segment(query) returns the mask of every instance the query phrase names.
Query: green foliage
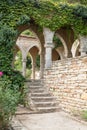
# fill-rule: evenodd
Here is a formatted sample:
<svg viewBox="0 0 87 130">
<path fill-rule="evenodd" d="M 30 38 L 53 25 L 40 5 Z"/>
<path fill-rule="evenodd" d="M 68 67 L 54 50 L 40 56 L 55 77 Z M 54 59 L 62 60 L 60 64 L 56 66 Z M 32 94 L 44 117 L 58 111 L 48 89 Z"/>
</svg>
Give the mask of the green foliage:
<svg viewBox="0 0 87 130">
<path fill-rule="evenodd" d="M 87 22 L 87 8 L 80 5 L 78 5 L 74 10 L 73 12 L 75 16 L 76 14 L 76 17 L 80 17 L 78 18 L 82 17 L 83 21 L 86 22 Z"/>
<path fill-rule="evenodd" d="M 32 71 L 31 69 L 26 69 L 26 78 L 29 79 L 31 77 Z"/>
<path fill-rule="evenodd" d="M 82 118 L 86 121 L 87 121 L 87 111 L 83 111 L 81 115 Z"/>
<path fill-rule="evenodd" d="M 22 35 L 25 35 L 33 37 L 34 36 L 33 32 L 28 29 L 29 30 L 24 30 L 26 31 L 22 32 Z"/>
<path fill-rule="evenodd" d="M 23 25 L 28 23 L 29 25 L 30 18 L 26 15 L 22 15 L 16 25 L 18 26 Z"/>
<path fill-rule="evenodd" d="M 21 73 L 22 67 L 22 53 L 19 51 L 16 56 L 15 58 L 14 65 L 14 69 L 20 71 Z"/>
<path fill-rule="evenodd" d="M 61 27 L 65 27 L 70 26 L 74 31 L 77 36 L 80 34 L 81 35 L 87 35 L 87 7 L 86 5 L 76 4 L 69 4 L 65 1 L 59 0 L 59 3 L 58 1 L 42 0 L 2 0 L 4 1 L 0 1 L 0 71 L 4 72 L 4 73 L 6 76 L 6 81 L 4 87 L 8 86 L 6 90 L 3 90 L 1 86 L 0 91 L 0 104 L 4 104 L 7 103 L 5 106 L 3 105 L 0 106 L 4 109 L 0 109 L 0 111 L 4 111 L 1 114 L 1 118 L 2 117 L 7 113 L 8 113 L 8 118 L 11 114 L 12 116 L 14 112 L 10 113 L 7 111 L 10 110 L 10 112 L 14 109 L 18 101 L 18 98 L 16 98 L 19 90 L 20 90 L 22 96 L 24 88 L 22 87 L 24 82 L 24 79 L 19 72 L 13 70 L 12 67 L 12 63 L 14 50 L 14 46 L 16 42 L 17 36 L 22 32 L 18 32 L 18 27 L 20 26 L 34 22 L 36 24 L 41 28 L 46 27 L 50 28 L 50 29 L 55 31 L 61 28 Z M 86 0 L 82 1 L 84 2 L 80 1 L 84 4 L 86 4 L 87 3 Z M 6 105 L 9 108 L 7 109 Z M 5 113 L 4 115 L 2 115 L 4 112 Z M 1 83 L 4 81 L 0 81 Z M 6 102 L 3 101 L 6 100 Z M 6 109 L 3 108 L 5 108 L 6 106 Z M 7 117 L 6 120 L 8 119 Z M 14 94 L 13 92 L 14 90 Z"/>
<path fill-rule="evenodd" d="M 0 129 L 1 129 L 5 130 L 3 129 L 9 125 L 9 122 L 11 118 L 15 113 L 17 105 L 18 105 L 20 94 L 21 93 L 17 91 L 13 91 L 11 88 L 10 90 L 11 82 L 7 76 L 3 76 L 5 77 L 0 77 Z"/>
<path fill-rule="evenodd" d="M 61 43 L 60 39 L 56 36 L 55 35 L 53 40 L 55 44 L 55 48 L 62 46 L 62 41 Z"/>
<path fill-rule="evenodd" d="M 39 70 L 40 66 L 40 57 L 41 56 L 37 55 L 36 60 L 36 66 Z"/>
<path fill-rule="evenodd" d="M 18 72 L 14 71 L 12 68 L 13 55 L 14 49 L 13 49 L 15 44 L 16 38 L 18 34 L 17 30 L 16 30 L 12 27 L 9 26 L 9 25 L 0 23 L 1 27 L 0 25 L 0 36 L 1 34 L 0 43 L 0 72 L 1 70 L 4 74 L 1 81 L 1 76 L 0 78 L 0 121 L 2 121 L 2 124 L 1 122 L 0 127 L 4 127 L 5 124 L 6 126 L 9 122 L 10 117 L 14 114 L 19 101 L 19 94 L 21 98 L 21 96 L 23 92 L 22 89 L 23 91 L 24 80 L 23 76 Z"/>
<path fill-rule="evenodd" d="M 62 0 L 56 1 L 56 0 L 52 2 L 51 0 L 31 0 L 13 1 L 11 0 L 9 1 L 14 3 L 9 6 L 8 1 L 10 0 L 1 2 L 0 1 L 1 5 L 0 9 L 1 13 L 0 18 L 1 16 L 1 21 L 3 24 L 6 23 L 12 27 L 17 27 L 18 25 L 29 24 L 30 18 L 28 17 L 31 17 L 39 26 L 44 27 L 48 27 L 53 30 L 56 30 L 64 26 L 70 25 L 74 30 L 76 34 L 83 34 L 81 35 L 87 34 L 87 18 L 86 20 L 87 14 L 87 6 L 80 4 L 69 4 L 68 5 L 67 0 L 63 1 Z M 81 15 L 78 17 L 79 13 Z M 81 2 L 76 2 L 79 3 Z M 79 26 L 76 26 L 77 25 Z"/>
<path fill-rule="evenodd" d="M 0 71 L 10 71 L 12 67 L 11 68 L 11 64 L 13 59 L 13 47 L 15 43 L 16 31 L 15 31 L 11 28 L 6 25 L 1 25 L 0 30 L 0 36 L 1 34 L 0 42 Z"/>
<path fill-rule="evenodd" d="M 84 4 L 82 5 L 87 5 L 87 0 L 61 0 L 59 1 L 66 2 L 71 3 L 71 4 L 75 3 Z M 57 0 L 53 0 L 55 1 Z"/>
<path fill-rule="evenodd" d="M 27 64 L 26 62 L 27 69 L 31 69 L 32 68 L 32 64 L 31 61 L 32 63 L 31 58 L 29 54 L 27 57 Z"/>
</svg>

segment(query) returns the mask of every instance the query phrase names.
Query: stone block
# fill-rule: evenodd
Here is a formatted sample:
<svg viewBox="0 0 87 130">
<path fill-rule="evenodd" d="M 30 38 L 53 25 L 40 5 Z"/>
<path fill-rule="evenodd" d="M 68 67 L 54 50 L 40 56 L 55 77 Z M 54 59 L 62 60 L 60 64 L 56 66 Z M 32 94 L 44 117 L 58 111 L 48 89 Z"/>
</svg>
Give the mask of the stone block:
<svg viewBox="0 0 87 130">
<path fill-rule="evenodd" d="M 83 93 L 81 96 L 81 99 L 86 100 L 87 100 L 87 93 Z"/>
</svg>

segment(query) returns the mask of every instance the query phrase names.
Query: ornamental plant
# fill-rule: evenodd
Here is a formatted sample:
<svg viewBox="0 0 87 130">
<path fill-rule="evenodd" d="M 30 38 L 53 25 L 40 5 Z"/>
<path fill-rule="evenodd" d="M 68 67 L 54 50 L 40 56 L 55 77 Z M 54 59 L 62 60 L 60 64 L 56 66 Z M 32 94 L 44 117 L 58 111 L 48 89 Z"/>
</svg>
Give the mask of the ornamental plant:
<svg viewBox="0 0 87 130">
<path fill-rule="evenodd" d="M 3 76 L 3 72 L 1 70 L 0 73 L 0 77 Z"/>
</svg>

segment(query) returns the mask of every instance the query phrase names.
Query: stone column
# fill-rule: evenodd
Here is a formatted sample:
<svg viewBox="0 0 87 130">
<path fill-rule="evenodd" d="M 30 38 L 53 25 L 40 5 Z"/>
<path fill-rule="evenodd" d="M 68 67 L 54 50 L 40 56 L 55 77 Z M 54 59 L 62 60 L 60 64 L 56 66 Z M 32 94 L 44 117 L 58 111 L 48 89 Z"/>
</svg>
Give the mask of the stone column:
<svg viewBox="0 0 87 130">
<path fill-rule="evenodd" d="M 45 67 L 46 69 L 51 67 L 52 63 L 52 50 L 53 46 L 52 43 L 48 43 L 51 45 L 45 45 Z"/>
<path fill-rule="evenodd" d="M 80 48 L 81 56 L 85 56 L 87 53 L 87 36 L 80 36 L 79 38 L 80 44 Z"/>
<path fill-rule="evenodd" d="M 54 47 L 53 42 L 53 40 L 54 32 L 52 31 L 48 28 L 44 28 L 43 31 L 45 42 L 45 47 L 44 45 L 45 49 L 45 69 L 47 69 L 51 67 L 52 63 L 52 48 Z"/>
<path fill-rule="evenodd" d="M 22 62 L 22 67 L 23 65 L 22 69 L 22 73 L 25 78 L 26 74 L 26 64 L 27 60 L 25 59 L 23 59 Z"/>
<path fill-rule="evenodd" d="M 44 66 L 44 51 L 42 51 L 40 55 L 40 78 L 42 79 L 43 78 Z"/>
<path fill-rule="evenodd" d="M 32 56 L 32 79 L 35 79 L 35 69 L 36 65 L 36 61 Z"/>
</svg>

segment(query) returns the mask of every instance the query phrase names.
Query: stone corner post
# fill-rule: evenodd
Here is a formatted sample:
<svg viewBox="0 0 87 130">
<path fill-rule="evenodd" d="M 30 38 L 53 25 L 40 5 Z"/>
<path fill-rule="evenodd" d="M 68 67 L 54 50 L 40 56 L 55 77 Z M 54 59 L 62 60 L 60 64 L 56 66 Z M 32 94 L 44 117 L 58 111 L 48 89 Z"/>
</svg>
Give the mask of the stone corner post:
<svg viewBox="0 0 87 130">
<path fill-rule="evenodd" d="M 85 56 L 87 53 L 87 36 L 79 36 L 80 46 L 80 48 L 81 56 Z"/>
</svg>

